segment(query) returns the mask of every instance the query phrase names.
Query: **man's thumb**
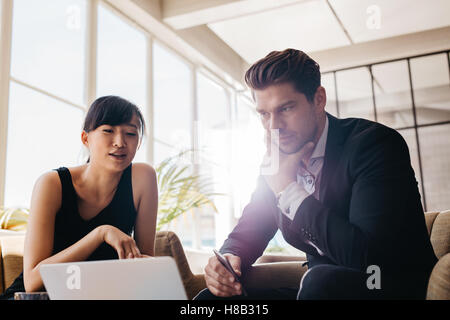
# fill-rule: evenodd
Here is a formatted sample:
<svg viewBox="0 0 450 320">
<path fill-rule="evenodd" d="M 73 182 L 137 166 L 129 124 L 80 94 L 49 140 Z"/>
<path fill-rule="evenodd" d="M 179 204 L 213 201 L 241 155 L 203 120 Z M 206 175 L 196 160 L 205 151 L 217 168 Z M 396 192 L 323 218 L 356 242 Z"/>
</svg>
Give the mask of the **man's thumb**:
<svg viewBox="0 0 450 320">
<path fill-rule="evenodd" d="M 233 269 L 236 273 L 237 275 L 241 276 L 241 262 L 239 257 L 235 256 L 229 256 L 228 259 Z"/>
</svg>

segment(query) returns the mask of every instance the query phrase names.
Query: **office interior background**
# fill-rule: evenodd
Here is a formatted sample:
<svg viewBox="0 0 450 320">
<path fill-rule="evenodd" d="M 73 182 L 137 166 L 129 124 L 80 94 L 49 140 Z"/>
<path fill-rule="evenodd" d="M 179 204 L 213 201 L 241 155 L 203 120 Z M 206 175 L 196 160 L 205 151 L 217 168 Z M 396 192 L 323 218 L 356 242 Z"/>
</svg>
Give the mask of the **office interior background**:
<svg viewBox="0 0 450 320">
<path fill-rule="evenodd" d="M 0 207 L 28 207 L 34 183 L 42 173 L 61 166 L 75 166 L 86 162 L 80 138 L 84 116 L 91 102 L 97 97 L 110 94 L 119 95 L 137 104 L 146 119 L 147 133 L 134 161 L 155 165 L 183 150 L 196 149 L 195 171 L 213 179 L 212 191 L 221 194 L 213 198 L 218 212 L 208 207 L 183 214 L 165 227 L 176 232 L 185 248 L 207 251 L 220 246 L 238 220 L 256 185 L 260 162 L 264 153 L 263 132 L 250 95 L 243 81 L 243 75 L 250 65 L 270 52 L 291 47 L 305 51 L 320 64 L 328 99 L 326 111 L 339 118 L 360 117 L 379 122 L 398 130 L 407 142 L 425 212 L 450 209 L 450 2 L 445 0 L 170 0 L 1 0 L 0 33 Z M 267 251 L 296 252 L 277 234 L 269 246 Z"/>
</svg>

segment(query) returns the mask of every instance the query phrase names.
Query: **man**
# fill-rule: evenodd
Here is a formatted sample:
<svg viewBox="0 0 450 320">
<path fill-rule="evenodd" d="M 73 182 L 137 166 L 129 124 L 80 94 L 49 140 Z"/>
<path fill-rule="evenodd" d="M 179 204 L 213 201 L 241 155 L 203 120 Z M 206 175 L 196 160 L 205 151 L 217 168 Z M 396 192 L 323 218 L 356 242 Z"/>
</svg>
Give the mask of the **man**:
<svg viewBox="0 0 450 320">
<path fill-rule="evenodd" d="M 268 155 L 273 159 L 263 167 L 258 186 L 238 223 L 220 250 L 226 257 L 238 275 L 243 275 L 261 254 L 279 228 L 288 243 L 307 254 L 308 270 L 303 277 L 299 289 L 248 291 L 250 299 L 404 299 L 424 299 L 429 275 L 437 260 L 428 237 L 418 186 L 410 162 L 408 147 L 399 133 L 385 126 L 368 120 L 354 118 L 338 119 L 325 112 L 326 92 L 320 84 L 319 65 L 303 52 L 291 48 L 281 52 L 273 52 L 254 64 L 246 73 L 245 79 L 252 93 L 268 138 L 274 131 L 279 133 L 279 141 L 268 141 Z M 198 299 L 221 297 L 241 298 L 242 287 L 218 261 L 216 257 L 211 257 L 205 269 L 206 289 L 198 295 Z M 376 288 L 367 285 L 369 275 L 367 270 L 379 270 L 380 282 Z M 278 170 L 270 173 L 270 167 L 278 161 Z M 277 161 L 273 162 L 275 154 L 279 154 Z"/>
</svg>

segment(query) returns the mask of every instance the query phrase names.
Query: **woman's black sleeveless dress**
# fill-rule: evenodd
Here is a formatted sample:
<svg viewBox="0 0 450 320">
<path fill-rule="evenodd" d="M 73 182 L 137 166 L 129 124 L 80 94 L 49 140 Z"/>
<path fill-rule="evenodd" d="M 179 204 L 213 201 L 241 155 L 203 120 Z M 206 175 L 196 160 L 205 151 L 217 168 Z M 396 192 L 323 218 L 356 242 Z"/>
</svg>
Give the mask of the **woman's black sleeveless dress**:
<svg viewBox="0 0 450 320">
<path fill-rule="evenodd" d="M 78 198 L 72 182 L 72 178 L 69 170 L 65 166 L 57 169 L 62 185 L 62 205 L 55 218 L 55 223 L 53 255 L 69 247 L 84 237 L 93 230 L 99 226 L 104 225 L 112 225 L 131 236 L 135 223 L 137 213 L 134 205 L 133 198 L 131 172 L 132 164 L 123 171 L 123 172 L 117 188 L 113 198 L 109 205 L 102 210 L 90 220 L 85 220 L 80 216 L 78 208 Z M 90 256 L 86 261 L 118 259 L 118 255 L 114 248 L 103 242 Z M 9 299 L 13 298 L 15 292 L 24 292 L 23 272 L 19 276 L 0 298 L 3 299 Z"/>
</svg>

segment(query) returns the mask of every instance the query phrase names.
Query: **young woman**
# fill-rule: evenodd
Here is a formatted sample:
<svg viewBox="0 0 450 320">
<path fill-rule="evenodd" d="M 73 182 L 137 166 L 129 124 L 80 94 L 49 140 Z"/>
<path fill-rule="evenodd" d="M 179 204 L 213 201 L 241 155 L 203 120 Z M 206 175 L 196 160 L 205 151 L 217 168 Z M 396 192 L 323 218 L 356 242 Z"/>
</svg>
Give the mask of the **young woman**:
<svg viewBox="0 0 450 320">
<path fill-rule="evenodd" d="M 89 151 L 89 158 L 87 164 L 69 168 L 62 167 L 42 175 L 35 184 L 32 196 L 29 221 L 25 241 L 23 278 L 20 275 L 4 295 L 8 298 L 18 291 L 36 292 L 44 289 L 39 269 L 42 264 L 95 260 L 137 258 L 154 255 L 154 247 L 158 194 L 155 170 L 150 166 L 143 163 L 131 164 L 142 139 L 145 128 L 142 114 L 135 105 L 117 96 L 106 96 L 98 99 L 92 104 L 87 114 L 81 136 L 82 143 Z"/>
</svg>

